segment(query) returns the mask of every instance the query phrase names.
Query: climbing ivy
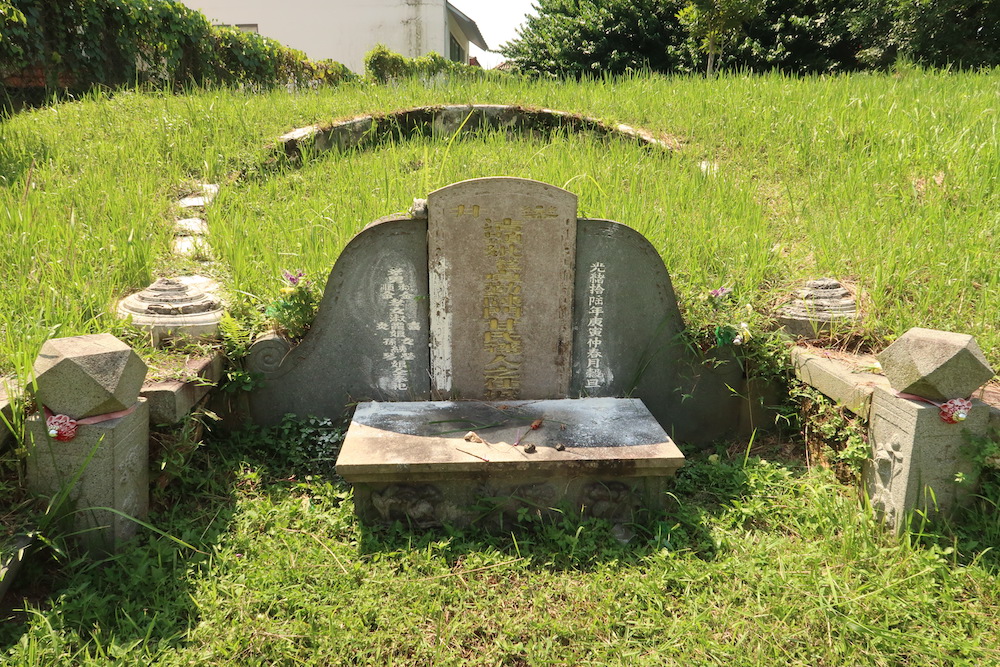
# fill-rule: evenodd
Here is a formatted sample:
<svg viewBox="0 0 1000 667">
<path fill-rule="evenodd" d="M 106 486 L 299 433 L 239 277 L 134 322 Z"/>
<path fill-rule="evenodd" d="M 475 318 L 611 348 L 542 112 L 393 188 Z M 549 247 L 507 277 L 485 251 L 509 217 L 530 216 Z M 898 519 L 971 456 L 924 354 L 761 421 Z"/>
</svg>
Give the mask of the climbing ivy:
<svg viewBox="0 0 1000 667">
<path fill-rule="evenodd" d="M 330 61 L 312 62 L 303 54 L 267 38 L 228 27 L 213 27 L 204 15 L 172 0 L 67 0 L 56 3 L 49 0 L 0 0 L 0 76 L 9 87 L 29 87 L 43 84 L 48 88 L 84 88 L 94 85 L 118 86 L 131 83 L 180 86 L 190 83 L 251 83 L 264 86 L 315 81 L 335 83 L 353 76 L 343 65 Z"/>
</svg>

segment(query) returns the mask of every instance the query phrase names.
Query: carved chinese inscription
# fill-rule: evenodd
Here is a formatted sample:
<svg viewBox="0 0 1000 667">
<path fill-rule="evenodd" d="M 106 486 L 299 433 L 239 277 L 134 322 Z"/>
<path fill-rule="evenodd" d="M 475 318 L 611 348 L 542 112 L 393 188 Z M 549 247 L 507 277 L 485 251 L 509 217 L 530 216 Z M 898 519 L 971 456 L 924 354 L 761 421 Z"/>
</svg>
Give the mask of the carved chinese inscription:
<svg viewBox="0 0 1000 667">
<path fill-rule="evenodd" d="M 386 318 L 375 325 L 382 336 L 383 350 L 383 359 L 387 365 L 387 372 L 383 374 L 380 383 L 382 389 L 390 391 L 405 391 L 409 389 L 408 373 L 410 364 L 415 358 L 413 333 L 420 330 L 420 323 L 415 319 L 414 292 L 412 286 L 407 284 L 404 270 L 400 268 L 393 268 L 388 271 L 385 282 L 380 286 L 379 295 L 381 301 L 386 307 Z"/>
<path fill-rule="evenodd" d="M 587 333 L 587 365 L 585 371 L 585 389 L 598 389 L 610 383 L 610 372 L 604 359 L 603 349 L 604 345 L 604 301 L 606 268 L 604 262 L 595 262 L 590 265 L 587 286 L 587 299 L 588 309 L 584 316 Z"/>
<path fill-rule="evenodd" d="M 491 400 L 518 399 L 520 393 L 521 375 L 522 340 L 519 330 L 519 324 L 522 312 L 522 289 L 521 270 L 523 221 L 505 218 L 500 220 L 486 219 L 484 229 L 487 256 L 492 265 L 485 277 L 483 302 L 484 338 L 484 349 L 493 359 L 484 367 L 484 397 Z"/>
<path fill-rule="evenodd" d="M 576 198 L 571 193 L 542 183 L 517 178 L 487 178 L 462 182 L 431 193 L 428 198 L 428 237 L 431 327 L 431 385 L 439 398 L 447 396 L 502 400 L 564 397 L 568 392 L 572 361 L 572 315 L 576 243 Z"/>
</svg>

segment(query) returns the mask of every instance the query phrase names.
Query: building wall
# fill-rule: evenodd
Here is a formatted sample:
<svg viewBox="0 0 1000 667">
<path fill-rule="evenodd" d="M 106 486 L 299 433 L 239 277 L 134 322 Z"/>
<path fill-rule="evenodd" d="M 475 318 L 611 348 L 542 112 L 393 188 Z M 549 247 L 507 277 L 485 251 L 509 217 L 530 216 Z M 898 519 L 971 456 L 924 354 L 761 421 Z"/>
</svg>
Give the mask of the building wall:
<svg viewBox="0 0 1000 667">
<path fill-rule="evenodd" d="M 364 56 L 376 43 L 382 43 L 392 50 L 413 58 L 434 50 L 448 58 L 449 30 L 455 32 L 467 53 L 468 45 L 457 26 L 450 27 L 445 0 L 265 0 L 184 0 L 186 5 L 202 12 L 214 23 L 229 24 L 257 24 L 260 34 L 277 40 L 287 46 L 303 51 L 312 59 L 331 59 L 341 62 L 357 73 L 362 73 Z"/>
</svg>

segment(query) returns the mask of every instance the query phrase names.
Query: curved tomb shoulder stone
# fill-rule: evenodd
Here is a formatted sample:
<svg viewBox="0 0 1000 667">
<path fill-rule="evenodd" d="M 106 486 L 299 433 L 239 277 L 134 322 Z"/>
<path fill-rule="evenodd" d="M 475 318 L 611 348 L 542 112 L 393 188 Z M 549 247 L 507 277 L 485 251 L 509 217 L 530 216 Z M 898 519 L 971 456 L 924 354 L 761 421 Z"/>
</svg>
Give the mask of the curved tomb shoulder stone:
<svg viewBox="0 0 1000 667">
<path fill-rule="evenodd" d="M 250 395 L 251 411 L 256 423 L 277 424 L 286 413 L 339 419 L 351 404 L 360 400 L 426 400 L 430 390 L 429 371 L 427 291 L 427 220 L 401 218 L 372 225 L 353 239 L 342 252 L 330 274 L 316 320 L 302 342 L 295 346 L 268 337 L 252 346 L 247 370 L 263 374 L 263 386 Z"/>
<path fill-rule="evenodd" d="M 734 421 L 718 415 L 738 415 L 738 399 L 725 385 L 736 387 L 743 381 L 739 367 L 732 358 L 713 369 L 702 364 L 683 339 L 684 327 L 669 274 L 658 252 L 645 237 L 625 225 L 607 220 L 579 219 L 578 226 L 573 358 L 573 376 L 569 395 L 599 397 L 632 396 L 641 398 L 649 410 L 678 440 L 710 440 L 736 427 Z"/>
</svg>

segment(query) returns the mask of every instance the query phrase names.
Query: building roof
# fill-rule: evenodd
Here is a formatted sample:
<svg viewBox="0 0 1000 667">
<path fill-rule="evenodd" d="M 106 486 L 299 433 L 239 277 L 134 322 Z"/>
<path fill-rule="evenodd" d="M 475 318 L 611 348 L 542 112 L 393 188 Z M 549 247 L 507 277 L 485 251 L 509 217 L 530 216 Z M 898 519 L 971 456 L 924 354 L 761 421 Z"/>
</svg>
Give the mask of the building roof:
<svg viewBox="0 0 1000 667">
<path fill-rule="evenodd" d="M 449 2 L 446 2 L 447 11 L 456 21 L 471 43 L 484 50 L 489 50 L 489 49 L 475 21 L 468 17 Z"/>
</svg>

